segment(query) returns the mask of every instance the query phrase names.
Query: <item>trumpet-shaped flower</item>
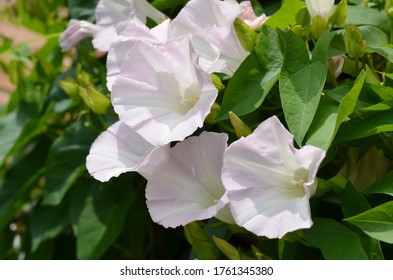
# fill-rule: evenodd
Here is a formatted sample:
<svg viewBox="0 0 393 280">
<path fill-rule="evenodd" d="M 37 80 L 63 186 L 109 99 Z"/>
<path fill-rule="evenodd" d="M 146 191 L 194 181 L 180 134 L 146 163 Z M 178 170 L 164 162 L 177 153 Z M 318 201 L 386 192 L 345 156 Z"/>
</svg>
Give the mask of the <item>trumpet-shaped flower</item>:
<svg viewBox="0 0 393 280">
<path fill-rule="evenodd" d="M 98 28 L 96 25 L 87 21 L 81 20 L 71 19 L 69 22 L 67 29 L 61 34 L 60 39 L 60 46 L 62 49 L 62 51 L 67 51 L 73 47 L 75 45 L 84 39 L 90 37 L 92 37 L 97 30 Z"/>
<path fill-rule="evenodd" d="M 115 37 L 122 32 L 129 20 L 135 17 L 139 19 L 142 23 L 146 23 L 148 17 L 157 23 L 159 23 L 165 19 L 165 15 L 153 7 L 150 3 L 145 0 L 100 0 L 97 5 L 96 10 L 96 24 L 89 23 L 85 21 L 71 20 L 69 26 L 63 33 L 60 38 L 60 44 L 64 52 L 69 49 L 83 39 L 89 37 L 93 37 L 93 44 L 95 48 L 101 51 L 108 51 Z"/>
<path fill-rule="evenodd" d="M 198 128 L 202 126 L 205 118 L 209 113 L 217 95 L 217 91 L 208 73 L 204 72 L 196 63 L 197 56 L 195 51 L 191 45 L 189 36 L 184 36 L 175 40 L 170 40 L 163 45 L 153 45 L 143 41 L 136 42 L 126 54 L 119 74 L 112 87 L 112 103 L 121 120 L 152 144 L 159 146 L 167 144 L 173 141 L 181 141 L 191 134 Z"/>
<path fill-rule="evenodd" d="M 143 23 L 139 19 L 135 17 L 128 22 L 124 29 L 120 34 L 113 42 L 107 57 L 107 88 L 111 91 L 114 82 L 120 73 L 122 65 L 127 53 L 137 41 L 143 41 L 148 42 L 157 45 L 164 45 L 167 41 L 169 37 L 168 33 L 169 31 L 169 24 L 170 20 L 168 19 L 151 29 L 150 29 Z"/>
<path fill-rule="evenodd" d="M 261 26 L 268 18 L 265 14 L 263 14 L 258 17 L 256 16 L 251 4 L 251 1 L 241 1 L 240 6 L 244 9 L 242 13 L 239 18 L 252 28 L 254 30 Z"/>
<path fill-rule="evenodd" d="M 233 219 L 227 205 L 227 199 L 225 195 L 225 189 L 221 181 L 221 176 L 223 161 L 223 155 L 227 145 L 226 143 L 228 138 L 226 134 L 220 134 L 209 132 L 204 132 L 199 136 L 190 137 L 179 143 L 168 151 L 167 156 L 157 167 L 155 171 L 148 180 L 146 190 L 147 205 L 151 216 L 154 221 L 166 227 L 176 227 L 181 225 L 185 225 L 193 221 L 207 219 L 215 216 L 219 219 L 229 223 L 233 223 Z"/>
<path fill-rule="evenodd" d="M 318 16 L 322 18 L 327 21 L 328 21 L 330 17 L 334 10 L 334 0 L 305 0 L 307 9 L 308 10 L 311 17 L 312 18 Z"/>
<path fill-rule="evenodd" d="M 293 136 L 284 127 L 276 117 L 272 117 L 260 124 L 252 134 L 231 144 L 226 151 L 224 157 L 224 163 L 222 180 L 227 190 L 229 202 L 233 216 L 237 224 L 260 236 L 265 236 L 271 238 L 280 238 L 287 233 L 298 229 L 309 228 L 312 224 L 309 203 L 309 198 L 315 193 L 317 185 L 316 174 L 320 164 L 325 155 L 324 151 L 316 147 L 310 146 L 305 146 L 300 149 L 296 149 L 293 144 Z"/>
<path fill-rule="evenodd" d="M 97 24 L 100 28 L 100 31 L 95 34 L 93 41 L 94 47 L 102 51 L 108 51 L 113 41 L 124 29 L 130 19 L 136 18 L 144 24 L 147 22 L 147 18 L 151 18 L 154 22 L 159 23 L 167 17 L 164 14 L 155 8 L 146 0 L 100 0 L 97 6 L 96 15 Z"/>
<path fill-rule="evenodd" d="M 122 173 L 133 171 L 137 171 L 147 179 L 153 172 L 155 167 L 164 157 L 166 150 L 170 147 L 156 147 L 147 142 L 138 134 L 133 131 L 126 125 L 120 122 L 116 122 L 100 135 L 91 146 L 89 154 L 86 160 L 86 165 L 89 172 L 95 179 L 104 182 L 109 180 L 110 178 L 119 176 Z"/>
<path fill-rule="evenodd" d="M 173 37 L 178 37 L 190 33 L 193 37 L 193 45 L 200 54 L 199 63 L 203 69 L 210 73 L 215 72 L 221 72 L 232 75 L 233 73 L 249 53 L 245 51 L 238 39 L 234 26 L 234 20 L 241 14 L 243 10 L 239 4 L 234 0 L 190 0 L 171 23 L 171 33 Z M 231 61 L 228 61 L 229 57 Z"/>
</svg>

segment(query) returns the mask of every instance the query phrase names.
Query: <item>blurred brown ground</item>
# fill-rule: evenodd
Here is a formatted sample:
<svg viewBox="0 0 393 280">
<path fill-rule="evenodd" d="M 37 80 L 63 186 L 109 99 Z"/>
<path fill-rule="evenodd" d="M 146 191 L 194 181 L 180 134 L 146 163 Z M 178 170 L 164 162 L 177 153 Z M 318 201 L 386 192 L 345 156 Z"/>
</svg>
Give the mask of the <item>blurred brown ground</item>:
<svg viewBox="0 0 393 280">
<path fill-rule="evenodd" d="M 42 37 L 40 41 L 40 35 L 20 26 L 16 26 L 8 22 L 2 18 L 1 14 L 1 10 L 8 5 L 12 4 L 16 0 L 0 0 L 0 37 L 4 36 L 12 38 L 15 46 L 22 42 L 27 42 L 33 52 L 39 49 L 45 42 Z M 0 104 L 4 104 L 8 101 L 10 93 L 12 92 L 15 86 L 11 83 L 9 79 L 7 74 L 0 68 Z M 3 55 L 0 59 L 7 59 Z"/>
</svg>

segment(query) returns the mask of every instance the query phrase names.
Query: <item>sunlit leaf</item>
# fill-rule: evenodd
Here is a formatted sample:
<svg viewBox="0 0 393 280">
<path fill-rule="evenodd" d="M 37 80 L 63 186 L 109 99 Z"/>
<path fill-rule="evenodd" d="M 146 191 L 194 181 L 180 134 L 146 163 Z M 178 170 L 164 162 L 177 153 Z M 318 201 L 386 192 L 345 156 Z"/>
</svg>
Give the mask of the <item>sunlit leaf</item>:
<svg viewBox="0 0 393 280">
<path fill-rule="evenodd" d="M 288 32 L 278 31 L 284 47 L 284 59 L 279 79 L 280 93 L 284 115 L 290 131 L 294 136 L 297 143 L 301 146 L 304 138 L 314 118 L 319 102 L 325 82 L 327 74 L 327 49 L 332 38 L 331 34 L 327 32 L 318 40 L 316 45 L 312 52 L 311 58 L 305 43 L 301 38 L 291 31 Z"/>
<path fill-rule="evenodd" d="M 259 43 L 255 47 L 255 51 L 250 54 L 237 70 L 227 86 L 221 108 L 220 115 L 217 120 L 227 119 L 230 110 L 239 116 L 247 114 L 255 110 L 260 106 L 271 89 L 277 81 L 280 72 L 282 61 L 282 56 L 279 50 L 276 31 L 268 27 L 264 26 L 261 31 Z"/>
<path fill-rule="evenodd" d="M 334 220 L 326 218 L 317 218 L 313 220 L 314 224 L 310 229 L 304 231 L 305 240 L 313 246 L 320 249 L 325 259 L 330 260 L 366 260 L 368 257 L 362 246 L 359 236 L 349 228 Z"/>
<path fill-rule="evenodd" d="M 355 225 L 361 229 L 365 233 L 374 238 L 388 243 L 393 244 L 393 200 L 384 204 L 380 205 L 360 214 L 345 219 L 345 221 Z"/>
</svg>

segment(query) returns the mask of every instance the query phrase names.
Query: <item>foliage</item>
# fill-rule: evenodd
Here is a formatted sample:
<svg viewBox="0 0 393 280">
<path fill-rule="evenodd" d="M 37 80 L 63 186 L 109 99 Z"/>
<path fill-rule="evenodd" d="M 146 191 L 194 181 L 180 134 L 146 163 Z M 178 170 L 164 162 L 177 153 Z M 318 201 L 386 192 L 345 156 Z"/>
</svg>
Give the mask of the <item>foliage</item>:
<svg viewBox="0 0 393 280">
<path fill-rule="evenodd" d="M 297 146 L 313 145 L 325 150 L 327 155 L 318 173 L 319 186 L 316 194 L 310 201 L 313 224 L 311 228 L 288 233 L 281 239 L 269 239 L 255 235 L 242 228 L 212 219 L 190 223 L 183 228 L 166 229 L 152 222 L 145 201 L 146 180 L 137 173 L 126 173 L 105 183 L 94 180 L 86 170 L 85 161 L 91 145 L 98 135 L 117 120 L 117 116 L 109 105 L 110 95 L 106 87 L 106 56 L 94 50 L 89 39 L 84 40 L 69 52 L 62 52 L 58 42 L 60 33 L 66 28 L 69 17 L 94 21 L 94 11 L 97 1 L 46 0 L 18 1 L 1 12 L 4 18 L 41 34 L 45 44 L 34 53 L 25 42 L 14 46 L 11 38 L 0 38 L 0 64 L 16 87 L 8 103 L 0 107 L 0 259 L 219 259 L 392 259 L 393 203 L 392 197 L 393 141 L 393 19 L 387 16 L 381 1 L 349 1 L 345 23 L 333 25 L 319 38 L 312 38 L 310 21 L 304 20 L 305 6 L 304 1 L 252 1 L 258 11 L 268 13 L 271 17 L 257 32 L 257 39 L 250 54 L 231 77 L 217 75 L 213 77 L 221 89 L 217 100 L 220 110 L 214 120 L 210 119 L 196 134 L 204 130 L 228 133 L 230 142 L 238 138 L 228 116 L 234 113 L 251 129 L 272 115 L 277 115 L 294 136 Z M 155 0 L 151 3 L 172 18 L 187 1 L 165 1 Z M 354 29 L 361 37 L 364 49 L 355 56 L 348 56 L 351 37 L 347 33 Z M 338 77 L 334 74 L 333 57 L 342 56 L 344 64 Z M 370 153 L 372 146 L 381 151 L 377 155 Z M 359 186 L 356 182 L 360 177 L 367 186 Z M 375 174 L 373 165 L 384 171 Z M 95 103 L 89 96 L 96 96 L 100 103 Z M 68 9 L 70 16 L 63 16 Z"/>
</svg>

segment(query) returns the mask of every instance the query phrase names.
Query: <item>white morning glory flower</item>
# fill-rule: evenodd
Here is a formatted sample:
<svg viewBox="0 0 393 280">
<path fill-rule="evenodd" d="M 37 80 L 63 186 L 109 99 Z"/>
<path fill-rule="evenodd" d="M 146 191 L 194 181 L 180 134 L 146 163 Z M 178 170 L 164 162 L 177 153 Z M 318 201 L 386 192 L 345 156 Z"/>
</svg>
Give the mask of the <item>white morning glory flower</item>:
<svg viewBox="0 0 393 280">
<path fill-rule="evenodd" d="M 145 24 L 148 18 L 150 18 L 158 24 L 166 18 L 164 14 L 153 7 L 150 3 L 145 0 L 100 0 L 97 5 L 95 13 L 96 17 L 96 24 L 89 23 L 85 21 L 73 20 L 68 27 L 63 33 L 60 38 L 60 44 L 64 52 L 69 49 L 83 39 L 89 37 L 94 37 L 92 42 L 95 48 L 104 52 L 108 51 L 113 41 L 119 33 L 121 33 L 127 24 L 129 20 L 135 17 Z"/>
<path fill-rule="evenodd" d="M 271 117 L 259 125 L 252 134 L 236 141 L 229 146 L 224 155 L 224 163 L 222 180 L 226 189 L 232 213 L 237 224 L 258 235 L 270 238 L 280 238 L 289 232 L 299 229 L 311 227 L 312 223 L 309 202 L 309 198 L 315 193 L 317 185 L 316 175 L 320 164 L 325 155 L 325 151 L 313 146 L 305 146 L 300 149 L 294 148 L 293 137 L 280 122 L 277 117 Z"/>
<path fill-rule="evenodd" d="M 319 16 L 325 20 L 327 21 L 334 10 L 334 0 L 305 0 L 307 8 L 312 19 L 313 17 Z"/>
<path fill-rule="evenodd" d="M 151 29 L 144 24 L 137 18 L 132 18 L 127 24 L 122 32 L 116 38 L 113 42 L 107 57 L 107 88 L 111 91 L 114 82 L 120 73 L 125 58 L 127 53 L 137 41 L 143 41 L 157 45 L 162 45 L 166 43 L 169 37 L 168 33 L 169 31 L 169 24 L 170 20 L 168 19 Z"/>
<path fill-rule="evenodd" d="M 69 50 L 78 43 L 84 39 L 90 37 L 94 36 L 93 35 L 97 30 L 97 26 L 94 24 L 87 21 L 81 20 L 71 19 L 69 22 L 67 29 L 61 34 L 60 39 L 60 46 L 62 50 L 63 51 L 67 51 Z"/>
<path fill-rule="evenodd" d="M 182 141 L 186 137 L 190 135 L 198 128 L 202 126 L 205 118 L 209 113 L 218 93 L 209 75 L 196 64 L 197 56 L 190 42 L 190 36 L 186 36 L 173 40 L 169 40 L 163 45 L 153 45 L 143 41 L 136 42 L 126 54 L 119 74 L 112 87 L 112 103 L 121 120 L 153 145 L 160 146 L 167 144 L 173 141 Z"/>
<path fill-rule="evenodd" d="M 227 145 L 228 135 L 209 132 L 204 132 L 199 136 L 189 137 L 169 150 L 166 157 L 156 168 L 154 173 L 149 177 L 146 188 L 146 196 L 148 209 L 153 221 L 167 227 L 175 227 L 187 224 L 194 221 L 207 219 L 215 216 L 217 218 L 225 222 L 233 223 L 233 219 L 227 205 L 227 199 L 225 195 L 225 189 L 221 181 L 221 176 L 223 161 L 223 155 Z"/>
<path fill-rule="evenodd" d="M 243 11 L 242 7 L 234 0 L 190 0 L 183 8 L 171 23 L 171 28 L 172 36 L 176 37 L 191 33 L 193 37 L 192 42 L 197 51 L 201 54 L 199 62 L 202 68 L 210 73 L 217 72 L 221 72 L 232 75 L 237 68 L 249 53 L 245 51 L 237 37 L 234 25 L 234 21 Z"/>
<path fill-rule="evenodd" d="M 137 171 L 147 179 L 153 172 L 155 167 L 164 157 L 166 152 L 169 147 L 156 147 L 145 141 L 142 137 L 127 126 L 119 121 L 112 125 L 97 138 L 92 145 L 86 160 L 86 165 L 89 172 L 94 178 L 102 182 L 108 181 L 111 177 L 116 177 L 125 172 Z"/>
</svg>

